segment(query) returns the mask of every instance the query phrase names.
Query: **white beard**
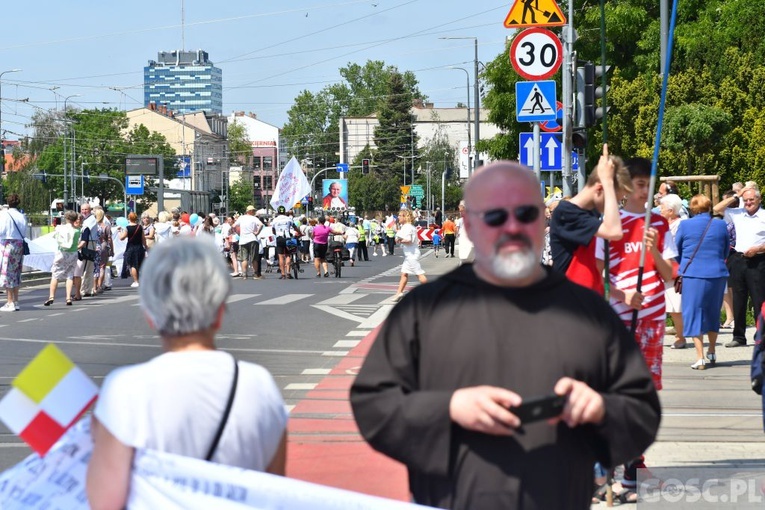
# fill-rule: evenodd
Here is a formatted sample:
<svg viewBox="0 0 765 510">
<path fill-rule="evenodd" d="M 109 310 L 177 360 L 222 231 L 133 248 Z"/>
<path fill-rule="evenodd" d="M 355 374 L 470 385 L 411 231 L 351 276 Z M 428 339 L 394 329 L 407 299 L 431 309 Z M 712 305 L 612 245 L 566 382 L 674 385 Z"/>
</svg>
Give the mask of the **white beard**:
<svg viewBox="0 0 765 510">
<path fill-rule="evenodd" d="M 513 280 L 524 279 L 532 276 L 539 262 L 539 257 L 537 257 L 532 249 L 525 249 L 506 253 L 497 253 L 492 261 L 492 271 L 497 278 L 507 280 Z"/>
</svg>

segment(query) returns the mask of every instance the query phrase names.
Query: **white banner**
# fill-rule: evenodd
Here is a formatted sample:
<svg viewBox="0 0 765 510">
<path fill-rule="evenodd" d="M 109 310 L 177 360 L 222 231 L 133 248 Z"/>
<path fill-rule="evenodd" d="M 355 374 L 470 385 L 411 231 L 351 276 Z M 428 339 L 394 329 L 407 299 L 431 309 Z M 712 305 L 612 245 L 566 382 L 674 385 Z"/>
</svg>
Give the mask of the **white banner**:
<svg viewBox="0 0 765 510">
<path fill-rule="evenodd" d="M 274 194 L 270 202 L 271 206 L 275 209 L 282 205 L 288 209 L 292 209 L 296 203 L 300 202 L 302 198 L 309 194 L 311 190 L 310 185 L 296 158 L 293 156 L 282 171 L 274 190 Z"/>
<path fill-rule="evenodd" d="M 218 510 L 258 509 L 265 510 L 374 510 L 410 510 L 430 508 L 403 502 L 362 494 L 269 474 L 236 468 L 152 450 L 138 450 L 135 455 L 128 510 L 203 510 L 214 508 Z M 70 430 L 43 459 L 34 454 L 0 475 L 0 507 L 4 510 L 88 510 L 85 488 L 87 464 L 92 450 L 89 428 L 90 418 L 85 418 Z"/>
</svg>

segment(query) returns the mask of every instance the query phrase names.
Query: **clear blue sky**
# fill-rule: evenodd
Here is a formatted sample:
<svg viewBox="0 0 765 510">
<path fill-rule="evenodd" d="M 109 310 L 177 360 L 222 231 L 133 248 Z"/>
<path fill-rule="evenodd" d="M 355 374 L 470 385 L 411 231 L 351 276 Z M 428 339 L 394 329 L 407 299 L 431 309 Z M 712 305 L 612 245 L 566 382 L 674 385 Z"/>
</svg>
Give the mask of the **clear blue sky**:
<svg viewBox="0 0 765 510">
<path fill-rule="evenodd" d="M 450 107 L 466 99 L 465 73 L 444 68 L 460 64 L 469 70 L 473 82 L 473 40 L 442 40 L 438 37 L 479 37 L 479 61 L 488 62 L 504 51 L 504 40 L 510 33 L 502 24 L 513 2 L 437 0 L 298 0 L 287 2 L 228 0 L 217 1 L 185 0 L 185 50 L 207 50 L 212 62 L 223 70 L 224 115 L 239 110 L 255 112 L 261 120 L 282 127 L 295 97 L 304 89 L 316 92 L 328 84 L 341 80 L 337 70 L 351 62 L 362 64 L 371 58 L 416 73 L 421 89 L 438 107 Z M 72 0 L 68 2 L 29 0 L 7 10 L 0 39 L 0 72 L 17 68 L 23 71 L 2 76 L 2 128 L 9 140 L 29 132 L 27 126 L 35 110 L 61 108 L 65 97 L 80 94 L 67 102 L 79 108 L 112 108 L 127 110 L 143 106 L 143 67 L 161 51 L 182 48 L 181 0 L 136 0 L 117 2 L 98 0 Z"/>
</svg>

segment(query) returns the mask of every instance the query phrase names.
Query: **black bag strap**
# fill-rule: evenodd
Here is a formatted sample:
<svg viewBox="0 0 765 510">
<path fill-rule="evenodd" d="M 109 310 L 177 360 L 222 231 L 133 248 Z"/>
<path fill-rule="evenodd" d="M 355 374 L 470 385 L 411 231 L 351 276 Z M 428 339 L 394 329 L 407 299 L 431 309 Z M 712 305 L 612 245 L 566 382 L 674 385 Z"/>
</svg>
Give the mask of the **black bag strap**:
<svg viewBox="0 0 765 510">
<path fill-rule="evenodd" d="M 232 384 L 227 403 L 220 423 L 212 444 L 205 458 L 206 461 L 210 461 L 214 454 L 221 438 L 231 410 L 236 392 L 238 380 L 238 363 L 236 359 L 232 357 L 234 360 L 234 372 Z"/>
<path fill-rule="evenodd" d="M 705 230 L 702 234 L 696 247 L 687 264 L 683 273 L 688 269 L 700 247 L 705 236 L 714 218 L 710 216 L 710 219 L 706 226 Z"/>
<path fill-rule="evenodd" d="M 23 233 L 20 230 L 13 217 L 8 211 L 7 213 L 9 217 L 13 223 L 17 231 L 20 235 L 22 237 L 22 241 L 26 241 L 25 240 Z"/>
</svg>

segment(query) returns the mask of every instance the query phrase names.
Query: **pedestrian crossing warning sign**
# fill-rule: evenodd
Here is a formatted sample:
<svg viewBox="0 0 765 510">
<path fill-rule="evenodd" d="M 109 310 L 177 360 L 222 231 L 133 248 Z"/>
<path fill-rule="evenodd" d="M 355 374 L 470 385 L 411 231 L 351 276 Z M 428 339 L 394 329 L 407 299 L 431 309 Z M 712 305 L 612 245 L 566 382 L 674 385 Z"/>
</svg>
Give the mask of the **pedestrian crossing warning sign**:
<svg viewBox="0 0 765 510">
<path fill-rule="evenodd" d="M 516 114 L 518 122 L 542 122 L 556 119 L 556 106 L 556 93 L 554 81 L 539 81 L 537 82 L 516 82 Z"/>
<path fill-rule="evenodd" d="M 543 27 L 556 26 L 561 26 L 566 24 L 566 19 L 555 0 L 515 0 L 504 22 L 504 27 L 509 28 Z"/>
</svg>

